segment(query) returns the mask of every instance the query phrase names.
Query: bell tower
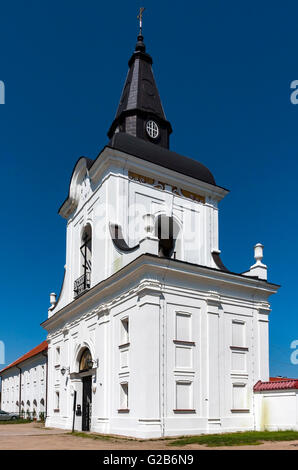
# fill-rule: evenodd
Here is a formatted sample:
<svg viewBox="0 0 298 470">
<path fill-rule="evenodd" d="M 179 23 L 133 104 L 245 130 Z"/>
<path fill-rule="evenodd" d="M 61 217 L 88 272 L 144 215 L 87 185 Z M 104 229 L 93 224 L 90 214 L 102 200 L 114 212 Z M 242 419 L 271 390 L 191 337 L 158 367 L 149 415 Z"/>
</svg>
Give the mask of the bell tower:
<svg viewBox="0 0 298 470">
<path fill-rule="evenodd" d="M 169 149 L 169 137 L 172 131 L 171 123 L 166 118 L 152 70 L 152 57 L 147 53 L 142 32 L 142 8 L 140 14 L 140 30 L 134 52 L 128 63 L 129 69 L 120 100 L 115 118 L 108 132 L 108 137 L 111 139 L 117 132 L 123 132 Z"/>
</svg>

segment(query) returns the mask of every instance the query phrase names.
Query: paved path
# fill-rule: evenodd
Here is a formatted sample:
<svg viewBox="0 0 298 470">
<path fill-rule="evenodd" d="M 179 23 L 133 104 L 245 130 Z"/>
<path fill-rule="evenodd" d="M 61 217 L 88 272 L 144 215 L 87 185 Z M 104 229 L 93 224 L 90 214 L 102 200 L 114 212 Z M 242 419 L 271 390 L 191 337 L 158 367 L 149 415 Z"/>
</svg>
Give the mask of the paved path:
<svg viewBox="0 0 298 470">
<path fill-rule="evenodd" d="M 68 431 L 57 429 L 46 429 L 36 423 L 26 423 L 24 424 L 0 425 L 0 450 L 154 450 L 172 450 L 179 449 L 179 447 L 168 447 L 168 441 L 162 440 L 137 440 L 113 437 L 109 439 L 93 439 L 78 437 L 70 435 Z M 288 442 L 269 442 L 256 446 L 246 446 L 228 447 L 210 448 L 196 444 L 180 447 L 180 450 L 206 450 L 215 449 L 222 450 L 226 449 L 245 450 L 298 450 L 298 441 L 290 441 Z"/>
<path fill-rule="evenodd" d="M 11 424 L 0 425 L 0 443 L 2 437 L 15 436 L 24 436 L 51 435 L 64 434 L 70 431 L 64 431 L 66 430 L 56 429 L 48 429 L 44 428 L 41 424 L 37 423 L 25 423 L 21 424 Z"/>
</svg>

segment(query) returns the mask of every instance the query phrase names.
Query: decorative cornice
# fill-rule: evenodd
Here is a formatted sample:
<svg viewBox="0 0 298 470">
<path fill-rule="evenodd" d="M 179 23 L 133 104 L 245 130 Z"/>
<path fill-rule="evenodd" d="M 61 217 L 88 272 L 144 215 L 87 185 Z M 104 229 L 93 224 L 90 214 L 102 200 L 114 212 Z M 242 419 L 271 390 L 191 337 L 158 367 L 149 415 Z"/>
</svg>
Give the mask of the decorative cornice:
<svg viewBox="0 0 298 470">
<path fill-rule="evenodd" d="M 197 194 L 193 192 L 183 189 L 173 185 L 162 182 L 158 180 L 129 171 L 128 176 L 130 180 L 149 185 L 155 188 L 163 190 L 168 190 L 174 194 L 180 196 L 184 197 L 193 201 L 205 204 L 205 197 Z"/>
<path fill-rule="evenodd" d="M 143 280 L 139 285 L 137 289 L 136 290 L 137 296 L 138 294 L 139 299 L 146 295 L 150 294 L 151 295 L 155 295 L 159 296 L 162 292 L 162 285 L 159 281 L 147 280 Z"/>
<path fill-rule="evenodd" d="M 66 337 L 67 336 L 69 332 L 69 328 L 65 327 L 62 329 L 63 336 Z"/>
<path fill-rule="evenodd" d="M 267 302 L 260 302 L 260 303 L 256 305 L 256 309 L 257 308 L 259 313 L 269 315 L 271 311 L 270 306 L 271 305 Z"/>
<path fill-rule="evenodd" d="M 110 306 L 107 304 L 102 304 L 97 310 L 96 308 L 97 312 L 98 319 L 105 316 L 109 316 L 110 312 Z"/>
<path fill-rule="evenodd" d="M 206 298 L 206 301 L 209 306 L 216 306 L 216 307 L 220 306 L 221 302 L 221 298 L 219 294 L 215 291 L 209 291 Z"/>
<path fill-rule="evenodd" d="M 120 303 L 137 294 L 145 295 L 147 292 L 159 295 L 163 292 L 173 289 L 171 285 L 165 286 L 161 281 L 164 277 L 165 270 L 170 274 L 180 279 L 190 277 L 194 280 L 204 279 L 208 282 L 212 282 L 218 284 L 222 283 L 243 288 L 250 290 L 250 295 L 254 292 L 258 291 L 267 296 L 276 292 L 279 286 L 262 281 L 232 273 L 227 273 L 215 269 L 183 262 L 176 260 L 171 260 L 152 255 L 143 254 L 108 278 L 102 281 L 86 292 L 85 295 L 65 306 L 42 324 L 43 327 L 53 329 L 55 325 L 60 326 L 63 321 L 63 327 L 69 328 L 79 323 L 82 319 L 86 319 L 98 314 L 100 307 L 88 309 L 88 304 L 96 302 L 104 305 L 103 310 L 108 309 Z M 217 292 L 211 291 L 207 294 L 203 292 L 198 292 L 198 298 L 207 301 L 208 305 L 219 306 L 223 299 Z M 134 282 L 134 286 L 128 290 L 124 289 L 128 285 L 129 279 Z M 79 314 L 82 309 L 87 310 L 83 315 Z M 117 291 L 123 291 L 118 295 L 114 296 Z M 192 296 L 194 295 L 193 289 L 190 289 Z M 264 303 L 259 306 L 264 308 Z M 76 319 L 72 320 L 74 314 Z"/>
</svg>

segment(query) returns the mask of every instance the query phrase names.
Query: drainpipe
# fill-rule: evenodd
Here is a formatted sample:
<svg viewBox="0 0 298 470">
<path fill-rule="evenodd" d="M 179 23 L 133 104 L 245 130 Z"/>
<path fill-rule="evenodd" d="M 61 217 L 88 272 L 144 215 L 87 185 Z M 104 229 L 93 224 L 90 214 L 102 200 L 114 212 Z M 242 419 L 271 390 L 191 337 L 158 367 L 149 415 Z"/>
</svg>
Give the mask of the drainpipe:
<svg viewBox="0 0 298 470">
<path fill-rule="evenodd" d="M 48 402 L 48 354 L 43 352 L 42 351 L 42 355 L 46 358 L 46 390 L 45 407 L 45 418 L 47 418 Z"/>
<path fill-rule="evenodd" d="M 165 302 L 164 298 L 160 298 L 161 320 L 160 330 L 161 338 L 161 355 L 160 359 L 161 367 L 161 382 L 160 397 L 161 431 L 161 437 L 165 437 L 165 398 L 166 400 L 165 393 L 165 377 L 166 373 L 165 368 L 165 307 Z"/>
<path fill-rule="evenodd" d="M 21 418 L 21 384 L 22 386 L 21 379 L 22 369 L 20 367 L 16 366 L 17 369 L 19 369 L 19 415 Z"/>
<path fill-rule="evenodd" d="M 166 301 L 163 294 L 165 290 L 167 273 L 170 265 L 170 259 L 165 269 L 165 273 L 163 278 L 161 282 L 162 288 L 162 297 L 160 298 L 161 314 L 161 333 L 162 337 L 161 344 L 161 356 L 160 360 L 161 364 L 161 373 L 162 377 L 161 382 L 160 404 L 161 416 L 161 437 L 165 437 L 166 431 L 165 421 L 166 413 L 167 390 L 165 382 L 167 375 L 166 349 L 166 336 L 167 332 L 166 313 Z"/>
</svg>

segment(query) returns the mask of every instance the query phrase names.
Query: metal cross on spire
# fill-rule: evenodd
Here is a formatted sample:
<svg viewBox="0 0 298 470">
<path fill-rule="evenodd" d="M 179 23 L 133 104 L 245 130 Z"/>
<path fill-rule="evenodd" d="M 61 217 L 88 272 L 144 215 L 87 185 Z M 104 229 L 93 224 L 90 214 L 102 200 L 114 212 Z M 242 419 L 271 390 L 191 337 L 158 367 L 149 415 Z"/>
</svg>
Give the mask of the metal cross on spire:
<svg viewBox="0 0 298 470">
<path fill-rule="evenodd" d="M 140 29 L 140 35 L 142 35 L 142 28 L 143 14 L 145 10 L 145 8 L 143 7 L 141 7 L 139 13 L 137 17 L 139 19 Z"/>
</svg>

